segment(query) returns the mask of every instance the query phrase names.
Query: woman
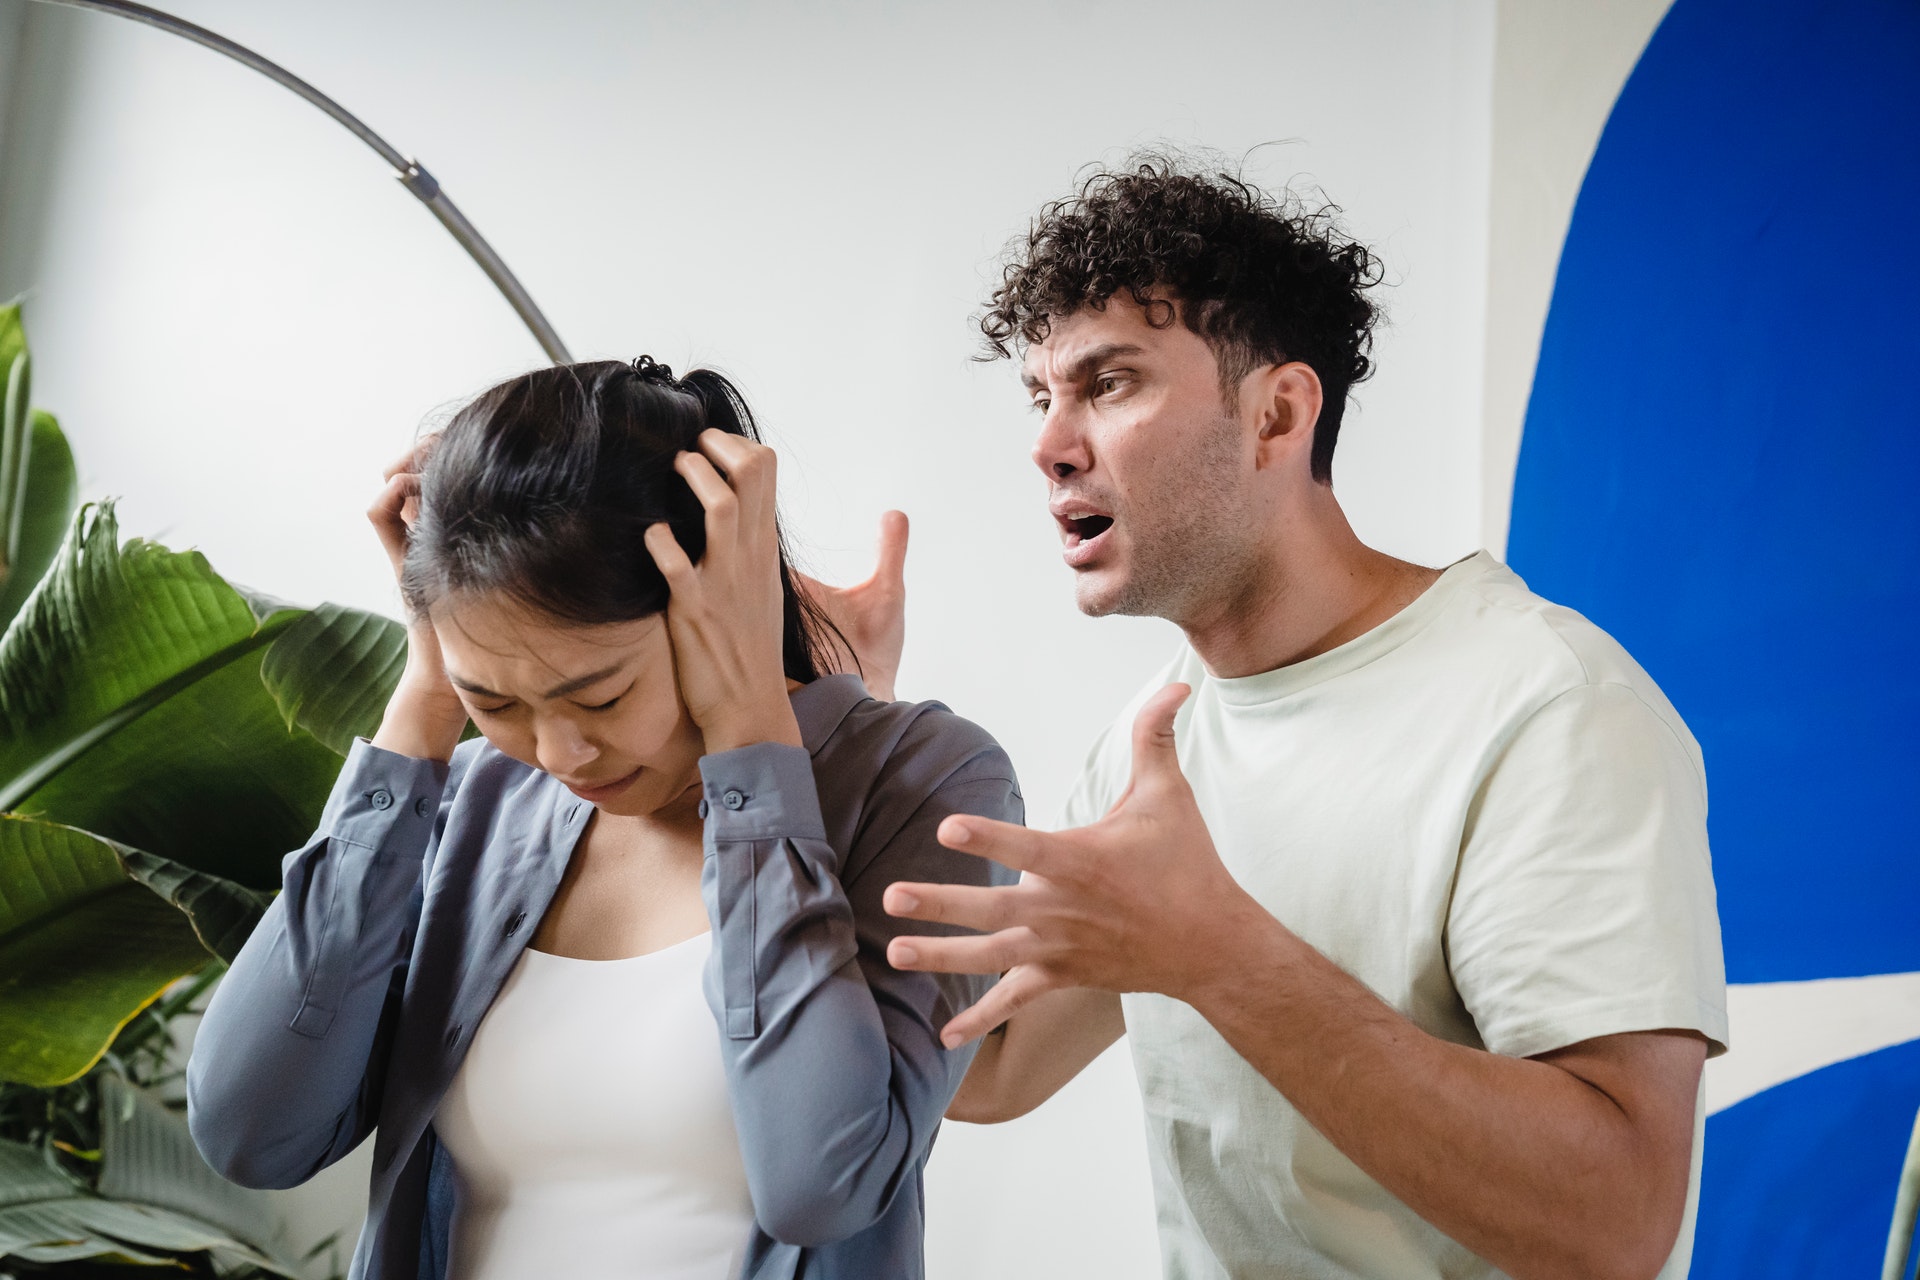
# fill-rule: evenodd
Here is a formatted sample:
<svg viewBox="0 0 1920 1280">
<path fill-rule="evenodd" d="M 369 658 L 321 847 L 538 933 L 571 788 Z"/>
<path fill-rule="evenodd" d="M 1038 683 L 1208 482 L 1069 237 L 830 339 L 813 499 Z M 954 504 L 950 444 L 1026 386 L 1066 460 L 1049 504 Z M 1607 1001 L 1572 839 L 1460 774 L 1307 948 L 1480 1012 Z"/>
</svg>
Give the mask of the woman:
<svg viewBox="0 0 1920 1280">
<path fill-rule="evenodd" d="M 285 861 L 283 889 L 208 1007 L 188 1069 L 189 1121 L 213 1167 L 242 1184 L 279 1187 L 300 1183 L 375 1133 L 368 1218 L 350 1272 L 358 1280 L 422 1276 L 470 1280 L 920 1276 L 922 1164 L 971 1054 L 941 1048 L 937 1029 L 982 994 L 983 980 L 895 972 L 883 958 L 894 927 L 879 898 L 894 879 L 990 883 L 992 864 L 942 849 L 933 831 L 953 811 L 1019 820 L 1022 802 L 1007 758 L 986 734 L 938 706 L 876 703 L 852 675 L 822 675 L 818 627 L 782 555 L 774 514 L 774 461 L 733 386 L 708 370 L 679 379 L 647 358 L 546 369 L 496 386 L 454 417 L 419 474 L 396 474 L 370 513 L 393 562 L 411 618 L 407 664 L 374 739 L 355 743 L 312 841 Z M 459 743 L 469 717 L 485 739 Z"/>
</svg>

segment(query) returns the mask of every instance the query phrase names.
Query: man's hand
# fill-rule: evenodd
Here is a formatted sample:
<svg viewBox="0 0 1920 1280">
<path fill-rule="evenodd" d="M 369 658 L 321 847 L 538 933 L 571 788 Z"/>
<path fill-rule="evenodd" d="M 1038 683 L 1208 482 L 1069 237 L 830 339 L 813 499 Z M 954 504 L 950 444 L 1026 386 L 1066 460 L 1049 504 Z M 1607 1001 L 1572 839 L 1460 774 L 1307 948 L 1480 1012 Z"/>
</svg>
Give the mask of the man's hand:
<svg viewBox="0 0 1920 1280">
<path fill-rule="evenodd" d="M 948 1023 L 941 1037 L 950 1048 L 985 1034 L 1045 991 L 1081 986 L 1117 992 L 1152 991 L 1188 1000 L 1231 960 L 1220 954 L 1223 915 L 1258 907 L 1223 866 L 1175 754 L 1173 719 L 1191 689 L 1179 683 L 1154 694 L 1135 719 L 1132 776 L 1120 799 L 1101 821 L 1084 828 L 1049 834 L 975 817 L 951 815 L 939 826 L 938 837 L 948 847 L 982 856 L 1024 873 L 1019 885 L 996 888 L 897 882 L 884 892 L 884 908 L 896 916 L 992 931 L 979 937 L 897 937 L 887 956 L 895 968 L 1006 975 L 983 1000 Z"/>
<path fill-rule="evenodd" d="M 862 583 L 843 588 L 830 587 L 807 575 L 797 574 L 802 589 L 839 630 L 852 653 L 832 637 L 836 671 L 861 674 L 870 693 L 879 700 L 891 702 L 904 645 L 905 611 L 904 565 L 909 529 L 906 514 L 890 510 L 881 517 L 876 570 Z"/>
</svg>

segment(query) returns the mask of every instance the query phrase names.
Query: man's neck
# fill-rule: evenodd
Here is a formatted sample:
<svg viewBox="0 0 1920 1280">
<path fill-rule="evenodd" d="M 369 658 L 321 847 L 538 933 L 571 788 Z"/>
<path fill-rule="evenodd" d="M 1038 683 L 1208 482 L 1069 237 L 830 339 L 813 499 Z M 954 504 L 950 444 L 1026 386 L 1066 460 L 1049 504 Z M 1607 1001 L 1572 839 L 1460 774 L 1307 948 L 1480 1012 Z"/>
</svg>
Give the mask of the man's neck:
<svg viewBox="0 0 1920 1280">
<path fill-rule="evenodd" d="M 1248 576 L 1245 587 L 1179 624 L 1210 674 L 1233 679 L 1272 670 L 1317 656 L 1362 635 L 1400 612 L 1434 582 L 1440 571 L 1401 561 L 1364 545 L 1353 532 L 1330 490 L 1318 490 L 1277 524 L 1263 544 L 1272 549 Z"/>
</svg>

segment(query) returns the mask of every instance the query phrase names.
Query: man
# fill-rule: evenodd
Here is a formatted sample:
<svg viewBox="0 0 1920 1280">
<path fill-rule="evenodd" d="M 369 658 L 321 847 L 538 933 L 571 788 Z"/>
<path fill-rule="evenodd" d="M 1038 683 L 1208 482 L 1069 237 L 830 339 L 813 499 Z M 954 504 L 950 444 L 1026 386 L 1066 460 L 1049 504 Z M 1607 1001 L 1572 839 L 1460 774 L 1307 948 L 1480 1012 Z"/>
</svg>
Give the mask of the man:
<svg viewBox="0 0 1920 1280">
<path fill-rule="evenodd" d="M 999 354 L 1016 354 L 1042 424 L 1035 447 L 1083 612 L 1161 615 L 1182 627 L 1187 644 L 1098 743 L 1056 834 L 951 816 L 941 840 L 1025 872 L 1013 888 L 895 884 L 886 903 L 898 916 L 974 927 L 980 936 L 897 938 L 889 957 L 900 968 L 1006 975 L 989 996 L 945 1029 L 951 1045 L 991 1032 L 950 1115 L 987 1122 L 1030 1110 L 1126 1031 L 1144 1098 L 1166 1274 L 1172 1277 L 1648 1277 L 1686 1274 L 1699 1169 L 1703 1059 L 1725 1048 L 1724 986 L 1698 748 L 1671 704 L 1614 641 L 1577 614 L 1544 601 L 1484 552 L 1438 572 L 1384 556 L 1356 539 L 1331 488 L 1331 463 L 1348 388 L 1368 373 L 1375 259 L 1320 216 L 1236 182 L 1154 162 L 1098 176 L 1041 214 L 982 321 Z"/>
</svg>

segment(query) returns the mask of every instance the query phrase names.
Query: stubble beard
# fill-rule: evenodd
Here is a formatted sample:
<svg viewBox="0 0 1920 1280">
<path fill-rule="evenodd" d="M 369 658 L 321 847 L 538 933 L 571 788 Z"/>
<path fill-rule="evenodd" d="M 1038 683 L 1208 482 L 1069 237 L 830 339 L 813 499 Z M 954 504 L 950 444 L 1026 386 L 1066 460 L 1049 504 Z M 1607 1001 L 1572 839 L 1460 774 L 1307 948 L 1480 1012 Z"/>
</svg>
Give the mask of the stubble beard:
<svg viewBox="0 0 1920 1280">
<path fill-rule="evenodd" d="M 1223 415 L 1198 437 L 1191 452 L 1177 463 L 1161 467 L 1147 485 L 1136 486 L 1124 520 L 1131 556 L 1126 577 L 1110 592 L 1088 591 L 1095 585 L 1084 581 L 1076 596 L 1080 610 L 1089 616 L 1155 616 L 1185 626 L 1205 613 L 1213 612 L 1248 593 L 1254 576 L 1247 540 L 1254 526 L 1252 508 L 1243 478 L 1242 428 L 1238 422 Z"/>
</svg>

